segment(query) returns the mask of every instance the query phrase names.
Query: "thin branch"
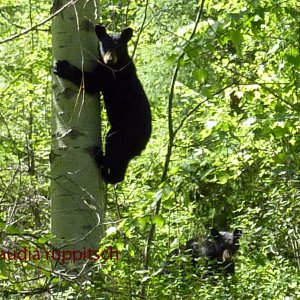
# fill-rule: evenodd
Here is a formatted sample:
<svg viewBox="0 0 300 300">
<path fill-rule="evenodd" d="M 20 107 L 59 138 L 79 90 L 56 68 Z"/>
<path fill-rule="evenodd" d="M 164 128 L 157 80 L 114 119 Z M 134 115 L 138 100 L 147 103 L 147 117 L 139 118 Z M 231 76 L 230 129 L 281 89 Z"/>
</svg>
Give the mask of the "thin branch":
<svg viewBox="0 0 300 300">
<path fill-rule="evenodd" d="M 206 98 L 206 99 L 197 104 L 196 106 L 189 111 L 181 121 L 180 123 L 174 131 L 174 137 L 182 127 L 188 118 L 194 114 L 199 108 L 203 104 L 209 100 L 209 98 Z M 219 94 L 230 87 L 237 84 L 237 82 L 234 82 L 222 88 L 213 94 L 213 96 L 215 96 Z"/>
<path fill-rule="evenodd" d="M 161 182 L 166 181 L 168 174 L 169 164 L 170 164 L 174 143 L 175 133 L 174 135 L 173 120 L 172 115 L 174 95 L 175 82 L 176 82 L 180 68 L 180 63 L 183 58 L 185 54 L 184 46 L 182 52 L 178 57 L 176 65 L 174 69 L 172 78 L 171 83 L 168 104 L 168 124 L 169 136 L 168 147 L 164 167 L 163 173 L 161 178 Z M 145 249 L 145 253 L 144 268 L 148 270 L 151 253 L 151 245 L 154 238 L 156 225 L 153 223 L 150 228 L 148 236 L 147 243 Z M 201 4 L 198 11 L 195 21 L 195 24 L 192 32 L 186 44 L 189 44 L 192 40 L 195 34 L 203 12 L 204 4 L 205 0 L 202 0 Z M 161 199 L 159 199 L 156 204 L 154 211 L 154 216 L 159 214 L 161 206 Z M 146 298 L 146 283 L 145 281 L 142 287 L 140 298 L 142 299 Z"/>
<path fill-rule="evenodd" d="M 74 5 L 80 0 L 71 0 L 50 16 L 42 21 L 31 27 L 17 34 L 10 36 L 10 37 L 0 41 L 0 45 L 4 43 L 9 42 L 22 36 L 27 34 L 32 31 L 43 25 L 52 19 L 70 6 L 73 5 Z"/>
<path fill-rule="evenodd" d="M 149 4 L 149 0 L 146 0 L 145 9 L 143 20 L 138 34 L 137 38 L 135 42 L 134 49 L 132 55 L 131 59 L 132 58 L 133 59 L 136 52 L 137 46 L 139 42 L 140 37 L 144 29 L 147 17 L 148 6 Z"/>
<path fill-rule="evenodd" d="M 299 111 L 299 110 L 296 104 L 291 103 L 280 96 L 273 90 L 270 88 L 266 86 L 266 84 L 256 81 L 246 76 L 242 75 L 241 76 L 247 79 L 254 84 L 256 84 L 260 86 L 261 88 L 265 90 L 271 94 L 276 98 L 280 100 L 281 102 L 285 102 L 284 103 L 295 111 Z"/>
</svg>

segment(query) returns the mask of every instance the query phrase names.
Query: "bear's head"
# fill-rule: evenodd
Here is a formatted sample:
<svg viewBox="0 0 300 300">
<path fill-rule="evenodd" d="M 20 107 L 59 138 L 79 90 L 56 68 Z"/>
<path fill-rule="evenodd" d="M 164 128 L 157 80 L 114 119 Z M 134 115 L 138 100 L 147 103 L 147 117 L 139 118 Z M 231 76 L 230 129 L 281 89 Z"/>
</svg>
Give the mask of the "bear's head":
<svg viewBox="0 0 300 300">
<path fill-rule="evenodd" d="M 127 28 L 123 30 L 121 34 L 107 34 L 105 26 L 100 25 L 96 25 L 95 30 L 97 36 L 99 40 L 99 46 L 100 58 L 101 62 L 107 65 L 112 67 L 117 66 L 123 66 L 129 62 L 129 58 L 127 46 L 128 41 L 132 38 L 133 32 L 132 28 Z"/>
<path fill-rule="evenodd" d="M 233 233 L 229 232 L 221 231 L 220 232 L 216 229 L 212 227 L 210 237 L 204 246 L 203 251 L 205 256 L 211 259 L 216 259 L 219 261 L 230 261 L 233 256 L 235 255 L 239 248 L 239 239 L 242 235 L 242 231 L 236 228 Z"/>
</svg>

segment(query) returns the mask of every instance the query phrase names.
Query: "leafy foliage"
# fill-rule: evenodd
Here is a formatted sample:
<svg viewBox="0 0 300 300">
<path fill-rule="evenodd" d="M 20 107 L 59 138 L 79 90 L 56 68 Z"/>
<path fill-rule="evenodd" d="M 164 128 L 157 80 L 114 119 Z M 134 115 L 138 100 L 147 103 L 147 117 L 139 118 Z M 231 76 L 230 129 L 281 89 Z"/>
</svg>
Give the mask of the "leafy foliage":
<svg viewBox="0 0 300 300">
<path fill-rule="evenodd" d="M 121 255 L 118 261 L 96 264 L 90 282 L 83 282 L 56 276 L 46 261 L 35 264 L 0 260 L 0 282 L 4 298 L 19 299 L 22 291 L 27 291 L 28 299 L 39 299 L 41 293 L 52 293 L 50 287 L 59 286 L 65 300 L 76 296 L 86 299 L 188 299 L 299 299 L 300 244 L 299 225 L 300 204 L 299 183 L 299 92 L 300 74 L 299 9 L 295 0 L 215 1 L 207 2 L 196 27 L 196 17 L 200 7 L 198 1 L 120 1 L 102 0 L 101 5 L 101 22 L 117 32 L 128 25 L 135 29 L 135 42 L 131 49 L 139 74 L 151 103 L 154 122 L 153 134 L 149 145 L 140 157 L 131 162 L 125 181 L 116 187 L 109 187 L 107 203 L 107 235 L 100 246 L 115 245 Z M 25 35 L 6 43 L 1 43 L 0 120 L 0 151 L 1 249 L 35 246 L 43 248 L 49 236 L 48 163 L 50 132 L 50 48 L 49 23 Z M 212 226 L 225 230 L 240 227 L 244 233 L 236 260 L 236 273 L 233 277 L 202 280 L 191 272 L 182 272 L 176 277 L 154 275 L 169 252 L 196 235 L 205 235 Z M 50 10 L 48 2 L 31 0 L 29 6 L 26 2 L 0 4 L 1 41 L 31 26 L 47 16 Z M 148 234 L 154 223 L 155 236 Z"/>
</svg>

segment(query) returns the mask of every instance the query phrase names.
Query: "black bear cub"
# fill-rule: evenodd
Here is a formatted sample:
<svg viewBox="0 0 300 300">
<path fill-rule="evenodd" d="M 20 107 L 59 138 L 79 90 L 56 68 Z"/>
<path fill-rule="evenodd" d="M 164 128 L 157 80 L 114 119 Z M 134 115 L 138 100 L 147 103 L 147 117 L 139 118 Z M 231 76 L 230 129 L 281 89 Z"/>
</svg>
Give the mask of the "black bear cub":
<svg viewBox="0 0 300 300">
<path fill-rule="evenodd" d="M 90 72 L 83 72 L 65 60 L 56 62 L 54 73 L 63 78 L 70 80 L 78 86 L 82 86 L 87 93 L 95 93 L 102 92 L 109 122 L 111 127 L 106 136 L 105 154 L 97 147 L 92 148 L 92 152 L 95 157 L 98 167 L 100 167 L 103 179 L 108 183 L 115 184 L 124 180 L 125 173 L 130 160 L 141 153 L 148 143 L 151 133 L 151 113 L 148 100 L 141 83 L 137 76 L 134 64 L 128 53 L 127 44 L 133 34 L 133 30 L 130 28 L 125 29 L 121 34 L 115 34 L 107 35 L 105 27 L 96 24 L 95 31 L 99 41 L 99 51 L 100 57 L 94 70 Z"/>
<path fill-rule="evenodd" d="M 239 239 L 242 235 L 242 231 L 236 228 L 233 233 L 224 231 L 219 231 L 212 227 L 210 235 L 207 239 L 203 240 L 198 238 L 191 239 L 178 249 L 173 250 L 168 256 L 166 261 L 163 265 L 161 270 L 159 270 L 157 274 L 170 273 L 170 271 L 175 269 L 177 269 L 171 266 L 178 261 L 177 257 L 181 255 L 189 257 L 192 265 L 193 269 L 199 267 L 199 263 L 203 257 L 206 262 L 205 270 L 202 272 L 202 277 L 216 273 L 223 273 L 224 275 L 233 274 L 235 271 L 233 257 L 239 249 Z"/>
</svg>

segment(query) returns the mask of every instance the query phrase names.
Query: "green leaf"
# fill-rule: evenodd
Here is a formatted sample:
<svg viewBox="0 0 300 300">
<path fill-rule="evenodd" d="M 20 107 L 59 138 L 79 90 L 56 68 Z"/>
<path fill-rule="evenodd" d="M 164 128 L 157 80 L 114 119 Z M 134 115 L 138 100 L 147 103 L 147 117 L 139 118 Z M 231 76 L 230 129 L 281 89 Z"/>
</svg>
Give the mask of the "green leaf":
<svg viewBox="0 0 300 300">
<path fill-rule="evenodd" d="M 158 226 L 159 227 L 163 227 L 163 226 L 165 222 L 165 219 L 161 216 L 163 215 L 156 215 L 158 216 L 154 216 L 152 220 L 152 222 Z"/>
<path fill-rule="evenodd" d="M 231 32 L 230 33 L 230 38 L 233 43 L 237 46 L 240 46 L 244 40 L 242 33 L 239 31 L 233 31 Z"/>
<path fill-rule="evenodd" d="M 6 264 L 7 263 L 3 260 L 0 260 L 0 269 L 1 273 L 5 270 Z"/>
<path fill-rule="evenodd" d="M 286 57 L 287 61 L 293 65 L 298 68 L 300 67 L 300 55 L 298 55 L 296 56 L 287 54 Z"/>
<path fill-rule="evenodd" d="M 145 227 L 148 223 L 149 225 L 151 218 L 150 220 L 150 216 L 146 216 L 138 219 L 138 223 L 143 227 Z"/>
<path fill-rule="evenodd" d="M 178 59 L 178 55 L 174 54 L 170 55 L 166 60 L 166 65 L 169 66 L 174 65 L 174 64 L 177 60 Z"/>
<path fill-rule="evenodd" d="M 198 70 L 194 70 L 193 73 L 194 78 L 200 83 L 206 82 L 205 81 L 207 77 L 207 73 L 206 70 L 202 69 L 196 69 Z"/>
<path fill-rule="evenodd" d="M 230 38 L 233 43 L 234 44 L 236 49 L 239 56 L 241 55 L 241 46 L 244 40 L 242 33 L 239 31 L 234 31 L 230 32 Z"/>
</svg>

